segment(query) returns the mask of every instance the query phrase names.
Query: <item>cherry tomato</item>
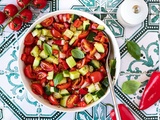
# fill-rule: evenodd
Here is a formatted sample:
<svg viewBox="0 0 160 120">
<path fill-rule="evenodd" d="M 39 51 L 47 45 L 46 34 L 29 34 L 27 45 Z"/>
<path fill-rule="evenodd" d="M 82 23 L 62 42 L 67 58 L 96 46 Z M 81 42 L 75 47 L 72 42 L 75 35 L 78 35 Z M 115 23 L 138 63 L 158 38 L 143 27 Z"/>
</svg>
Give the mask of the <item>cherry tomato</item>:
<svg viewBox="0 0 160 120">
<path fill-rule="evenodd" d="M 76 68 L 81 68 L 85 65 L 91 60 L 86 57 L 82 59 L 83 60 L 78 61 L 76 66 L 78 67 Z"/>
<path fill-rule="evenodd" d="M 89 31 L 84 31 L 77 37 L 80 39 L 86 38 L 89 33 Z"/>
<path fill-rule="evenodd" d="M 61 36 L 62 36 L 60 32 L 53 28 L 52 28 L 51 32 L 53 36 L 57 38 L 61 38 Z"/>
<path fill-rule="evenodd" d="M 81 101 L 79 102 L 78 102 L 77 106 L 80 107 L 86 107 L 87 105 L 85 101 Z"/>
<path fill-rule="evenodd" d="M 82 76 L 81 78 L 77 79 L 72 82 L 72 88 L 77 89 L 78 89 L 82 86 L 84 82 L 84 78 Z"/>
<path fill-rule="evenodd" d="M 98 71 L 94 71 L 96 72 L 92 72 L 90 75 L 90 79 L 91 79 L 93 83 L 99 82 L 99 81 L 103 80 L 104 77 L 102 73 Z"/>
<path fill-rule="evenodd" d="M 59 23 L 53 23 L 53 27 L 60 32 L 64 32 L 65 30 L 65 26 L 63 24 Z"/>
<path fill-rule="evenodd" d="M 33 44 L 34 40 L 34 38 L 31 32 L 30 33 L 29 32 L 25 38 L 24 43 L 24 45 L 28 45 L 28 46 Z"/>
<path fill-rule="evenodd" d="M 66 42 L 63 47 L 63 52 L 65 52 L 69 49 L 69 45 L 68 42 Z"/>
<path fill-rule="evenodd" d="M 51 94 L 48 98 L 49 102 L 53 105 L 59 105 L 59 103 L 56 98 L 54 98 Z"/>
<path fill-rule="evenodd" d="M 49 17 L 51 18 L 48 18 L 42 21 L 41 24 L 42 26 L 47 27 L 51 25 L 52 25 L 53 21 L 54 21 L 53 17 Z"/>
<path fill-rule="evenodd" d="M 34 57 L 30 55 L 28 55 L 26 59 L 26 63 L 31 64 L 33 64 L 34 61 Z"/>
<path fill-rule="evenodd" d="M 43 79 L 47 77 L 47 73 L 45 72 L 38 72 L 36 75 L 36 79 L 39 80 Z"/>
<path fill-rule="evenodd" d="M 6 5 L 4 9 L 4 13 L 7 15 L 5 16 L 12 17 L 18 12 L 18 10 L 16 6 L 12 4 L 7 4 L 9 5 Z"/>
<path fill-rule="evenodd" d="M 58 16 L 57 14 L 57 17 L 59 21 L 59 22 L 63 23 L 64 22 L 63 19 L 63 14 L 59 14 Z"/>
<path fill-rule="evenodd" d="M 97 23 L 92 23 L 91 26 L 92 29 L 97 29 L 98 25 Z"/>
<path fill-rule="evenodd" d="M 81 48 L 86 52 L 90 52 L 93 48 L 93 44 L 92 44 L 88 41 L 85 39 L 84 38 L 81 42 Z"/>
<path fill-rule="evenodd" d="M 70 95 L 67 101 L 66 106 L 69 108 L 73 108 L 79 101 L 79 96 L 77 95 Z"/>
<path fill-rule="evenodd" d="M 22 8 L 30 2 L 30 0 L 17 0 L 17 4 Z"/>
<path fill-rule="evenodd" d="M 33 72 L 35 73 L 42 72 L 44 70 L 39 66 L 35 68 L 34 68 Z"/>
<path fill-rule="evenodd" d="M 63 84 L 57 85 L 57 88 L 62 89 L 66 89 L 70 87 L 71 86 L 71 82 L 70 81 L 68 82 Z"/>
<path fill-rule="evenodd" d="M 5 21 L 6 17 L 6 15 L 2 12 L 0 10 L 0 24 L 1 24 Z"/>
<path fill-rule="evenodd" d="M 38 95 L 43 95 L 44 93 L 44 91 L 42 85 L 38 83 L 32 83 L 31 86 L 33 93 L 37 94 Z"/>
<path fill-rule="evenodd" d="M 63 70 L 67 70 L 69 67 L 65 60 L 61 60 L 61 64 L 63 68 Z"/>
<path fill-rule="evenodd" d="M 33 73 L 33 70 L 31 65 L 27 65 L 26 67 L 25 65 L 24 72 L 24 73 L 27 77 L 32 79 L 36 77 L 35 76 Z"/>
<path fill-rule="evenodd" d="M 20 14 L 20 17 L 22 21 L 26 23 L 27 23 L 28 21 L 29 23 L 32 18 L 32 11 L 28 9 L 24 9 Z"/>
<path fill-rule="evenodd" d="M 26 55 L 30 55 L 30 53 L 32 49 L 32 47 L 30 46 L 25 46 L 24 48 L 24 52 Z"/>
<path fill-rule="evenodd" d="M 17 17 L 13 19 L 9 24 L 10 29 L 17 31 L 18 30 L 22 27 L 22 20 L 19 18 Z"/>
<path fill-rule="evenodd" d="M 25 62 L 26 63 L 27 56 L 24 52 L 21 56 L 21 60 Z"/>
<path fill-rule="evenodd" d="M 47 0 L 33 0 L 33 4 L 36 8 L 41 9 L 43 9 L 47 4 Z"/>
<path fill-rule="evenodd" d="M 52 88 L 54 85 L 54 84 L 53 80 L 51 80 L 50 79 L 49 84 Z"/>
<path fill-rule="evenodd" d="M 81 20 L 77 19 L 76 19 L 73 24 L 73 26 L 77 28 L 81 26 L 83 22 Z M 85 33 L 87 33 L 86 31 Z"/>
<path fill-rule="evenodd" d="M 40 65 L 43 70 L 49 72 L 53 70 L 54 70 L 53 64 L 50 63 L 46 61 L 41 61 Z"/>
</svg>

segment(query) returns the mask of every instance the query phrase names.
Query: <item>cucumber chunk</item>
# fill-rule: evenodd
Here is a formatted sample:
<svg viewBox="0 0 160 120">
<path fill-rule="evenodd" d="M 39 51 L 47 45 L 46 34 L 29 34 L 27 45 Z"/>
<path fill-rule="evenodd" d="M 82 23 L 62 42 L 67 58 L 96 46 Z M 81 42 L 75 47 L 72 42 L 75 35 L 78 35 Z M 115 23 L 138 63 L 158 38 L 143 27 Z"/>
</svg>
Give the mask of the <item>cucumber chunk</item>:
<svg viewBox="0 0 160 120">
<path fill-rule="evenodd" d="M 66 104 L 69 97 L 69 95 L 67 96 L 63 96 L 60 100 L 60 105 L 64 107 L 66 107 Z"/>
<path fill-rule="evenodd" d="M 62 34 L 71 39 L 74 34 L 71 30 L 67 29 L 66 29 L 64 33 Z"/>
<path fill-rule="evenodd" d="M 54 92 L 53 95 L 56 99 L 58 99 L 62 98 L 62 95 L 58 92 Z"/>
<path fill-rule="evenodd" d="M 72 23 L 73 22 L 77 19 L 79 18 L 79 16 L 75 14 L 72 14 L 71 19 Z"/>
<path fill-rule="evenodd" d="M 79 71 L 83 76 L 87 74 L 89 71 L 89 66 L 88 65 L 84 65 L 80 70 L 79 68 Z"/>
<path fill-rule="evenodd" d="M 99 69 L 100 67 L 100 62 L 96 60 L 92 59 L 94 60 L 91 60 L 90 64 L 96 69 Z"/>
<path fill-rule="evenodd" d="M 76 62 L 72 56 L 71 56 L 67 58 L 66 61 L 66 62 L 71 69 L 73 67 L 76 66 Z"/>
<path fill-rule="evenodd" d="M 54 71 L 50 71 L 49 73 L 48 71 L 47 80 L 53 80 L 54 75 Z"/>
<path fill-rule="evenodd" d="M 66 77 L 70 77 L 69 72 L 68 70 L 64 70 L 63 72 L 63 76 Z"/>
<path fill-rule="evenodd" d="M 83 30 L 85 31 L 89 29 L 90 24 L 89 20 L 85 20 L 87 21 L 83 21 Z"/>
<path fill-rule="evenodd" d="M 91 93 L 95 92 L 96 90 L 95 85 L 93 83 L 89 85 L 88 88 L 88 92 Z"/>
<path fill-rule="evenodd" d="M 40 52 L 39 48 L 40 47 L 36 46 L 31 50 L 31 55 L 35 57 L 38 57 Z"/>
<path fill-rule="evenodd" d="M 44 60 L 46 60 L 46 61 L 51 63 L 58 64 L 59 63 L 58 58 L 57 58 L 54 56 L 50 56 Z"/>
<path fill-rule="evenodd" d="M 59 91 L 61 92 L 60 93 L 62 96 L 69 95 L 69 93 L 67 89 L 63 89 Z"/>
<path fill-rule="evenodd" d="M 91 31 L 88 35 L 86 39 L 89 41 L 94 41 L 94 38 L 97 34 L 96 33 Z"/>
<path fill-rule="evenodd" d="M 35 57 L 34 61 L 33 62 L 33 68 L 37 67 L 38 66 L 39 66 L 41 59 L 41 57 Z"/>
<path fill-rule="evenodd" d="M 84 97 L 85 101 L 87 104 L 91 103 L 91 102 L 93 99 L 92 95 L 89 93 L 87 93 Z"/>
<path fill-rule="evenodd" d="M 69 71 L 70 77 L 72 80 L 76 79 L 80 77 L 80 73 L 77 71 L 71 71 L 70 73 Z"/>
<path fill-rule="evenodd" d="M 101 31 L 105 29 L 106 28 L 102 25 L 98 25 L 97 30 L 100 30 Z"/>
<path fill-rule="evenodd" d="M 67 79 L 64 77 L 60 82 L 59 84 L 62 84 L 67 83 Z"/>
<path fill-rule="evenodd" d="M 39 25 L 38 23 L 35 27 L 36 29 L 40 29 L 44 27 L 39 23 Z"/>
<path fill-rule="evenodd" d="M 39 55 L 41 58 L 45 59 L 49 56 L 48 53 L 47 53 L 43 50 L 42 50 Z"/>
<path fill-rule="evenodd" d="M 105 51 L 104 47 L 101 43 L 95 42 L 94 47 L 95 45 L 96 50 L 101 53 L 104 53 Z"/>
</svg>

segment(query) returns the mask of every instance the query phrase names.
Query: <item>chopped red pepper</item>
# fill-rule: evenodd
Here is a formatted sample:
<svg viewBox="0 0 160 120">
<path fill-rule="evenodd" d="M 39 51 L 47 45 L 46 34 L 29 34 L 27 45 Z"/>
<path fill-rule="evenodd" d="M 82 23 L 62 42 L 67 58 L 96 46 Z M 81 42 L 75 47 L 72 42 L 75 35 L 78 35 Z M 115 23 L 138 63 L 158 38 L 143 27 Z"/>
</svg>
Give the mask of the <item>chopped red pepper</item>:
<svg viewBox="0 0 160 120">
<path fill-rule="evenodd" d="M 77 28 L 81 26 L 83 22 L 81 20 L 77 19 L 76 19 L 73 24 L 73 26 Z"/>
<path fill-rule="evenodd" d="M 133 115 L 129 110 L 124 104 L 118 104 L 118 106 L 120 114 L 122 120 L 136 120 Z M 116 115 L 114 110 L 113 109 L 110 113 L 110 116 L 112 120 L 116 120 Z"/>
<path fill-rule="evenodd" d="M 139 109 L 142 110 L 146 109 L 152 105 L 160 99 L 160 88 L 159 90 L 160 82 L 160 72 L 158 71 L 154 71 L 151 76 L 145 88 L 140 102 Z"/>
</svg>

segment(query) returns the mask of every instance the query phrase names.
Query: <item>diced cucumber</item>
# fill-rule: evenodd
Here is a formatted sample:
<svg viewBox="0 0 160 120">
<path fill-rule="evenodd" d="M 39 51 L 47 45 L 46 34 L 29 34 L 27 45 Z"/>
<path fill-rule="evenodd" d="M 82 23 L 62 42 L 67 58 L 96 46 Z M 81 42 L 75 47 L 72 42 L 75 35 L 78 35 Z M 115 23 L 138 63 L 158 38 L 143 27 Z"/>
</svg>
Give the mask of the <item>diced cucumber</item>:
<svg viewBox="0 0 160 120">
<path fill-rule="evenodd" d="M 41 58 L 46 59 L 49 55 L 43 50 L 42 50 L 39 55 Z"/>
<path fill-rule="evenodd" d="M 97 30 L 100 30 L 101 31 L 105 29 L 106 28 L 102 25 L 98 25 Z"/>
<path fill-rule="evenodd" d="M 95 85 L 93 83 L 89 85 L 88 88 L 88 92 L 91 93 L 95 92 L 96 90 Z"/>
<path fill-rule="evenodd" d="M 115 74 L 116 68 L 116 59 L 111 59 L 109 62 L 110 71 L 112 78 Z"/>
<path fill-rule="evenodd" d="M 43 44 L 42 40 L 38 40 L 37 43 L 38 46 L 42 46 Z"/>
<path fill-rule="evenodd" d="M 50 90 L 50 85 L 48 83 L 44 88 L 44 90 L 47 95 L 51 95 L 52 93 Z"/>
<path fill-rule="evenodd" d="M 83 30 L 83 25 L 82 25 L 78 27 L 77 30 Z"/>
<path fill-rule="evenodd" d="M 69 93 L 67 89 L 63 89 L 59 91 L 61 92 L 60 93 L 62 96 L 69 95 Z"/>
<path fill-rule="evenodd" d="M 91 60 L 90 64 L 96 69 L 99 69 L 100 67 L 100 62 L 96 60 L 92 59 L 94 60 Z"/>
<path fill-rule="evenodd" d="M 58 99 L 62 98 L 62 95 L 58 92 L 54 92 L 53 95 L 56 99 Z"/>
<path fill-rule="evenodd" d="M 72 23 L 73 22 L 77 19 L 79 18 L 79 16 L 75 14 L 72 14 L 71 19 Z"/>
<path fill-rule="evenodd" d="M 74 34 L 71 30 L 67 29 L 66 29 L 64 33 L 62 34 L 71 39 Z"/>
<path fill-rule="evenodd" d="M 52 49 L 59 50 L 59 49 L 58 45 L 52 44 Z"/>
<path fill-rule="evenodd" d="M 60 100 L 60 105 L 64 107 L 66 107 L 66 104 L 69 97 L 69 95 L 67 96 L 63 96 Z"/>
<path fill-rule="evenodd" d="M 51 33 L 51 30 L 48 30 L 48 32 L 47 37 L 52 38 L 53 37 Z"/>
<path fill-rule="evenodd" d="M 90 21 L 88 20 L 84 21 L 83 22 L 83 29 L 84 31 L 88 30 L 90 25 Z"/>
<path fill-rule="evenodd" d="M 39 23 L 39 25 L 38 23 L 35 27 L 36 29 L 40 29 L 44 27 Z"/>
<path fill-rule="evenodd" d="M 38 57 L 40 52 L 39 48 L 40 47 L 36 46 L 31 50 L 31 55 L 35 57 Z"/>
<path fill-rule="evenodd" d="M 55 92 L 59 92 L 59 90 L 55 87 L 50 87 L 50 91 L 51 93 Z"/>
<path fill-rule="evenodd" d="M 70 77 L 69 72 L 68 70 L 64 70 L 63 72 L 63 76 L 66 77 Z"/>
<path fill-rule="evenodd" d="M 76 79 L 80 77 L 80 73 L 77 71 L 71 71 L 70 73 L 69 71 L 70 77 L 72 80 Z"/>
<path fill-rule="evenodd" d="M 77 40 L 77 36 L 76 36 L 72 37 L 73 38 L 69 41 L 69 45 L 71 45 Z"/>
<path fill-rule="evenodd" d="M 33 66 L 34 68 L 38 66 L 39 66 L 41 59 L 41 57 L 35 57 L 34 61 L 33 62 Z"/>
<path fill-rule="evenodd" d="M 94 38 L 97 34 L 96 33 L 91 31 L 86 38 L 88 41 L 94 41 Z"/>
<path fill-rule="evenodd" d="M 99 99 L 100 98 L 105 94 L 105 91 L 102 89 L 98 91 L 95 93 Z"/>
<path fill-rule="evenodd" d="M 57 57 L 50 55 L 52 56 L 50 56 L 44 60 L 46 60 L 46 61 L 51 63 L 58 64 L 59 63 L 58 58 L 55 58 Z"/>
<path fill-rule="evenodd" d="M 79 68 L 79 71 L 83 76 L 87 74 L 89 71 L 89 66 L 88 65 L 84 65 L 80 70 Z"/>
<path fill-rule="evenodd" d="M 105 51 L 104 47 L 101 43 L 95 42 L 94 47 L 95 45 L 96 50 L 101 53 L 104 53 Z"/>
<path fill-rule="evenodd" d="M 44 28 L 43 30 L 42 28 L 42 34 L 43 36 L 47 36 L 49 32 L 49 30 Z"/>
<path fill-rule="evenodd" d="M 108 78 L 106 76 L 103 81 L 102 82 L 102 83 L 106 88 L 109 87 Z"/>
<path fill-rule="evenodd" d="M 98 100 L 100 99 L 96 96 L 98 95 L 92 95 L 94 102 Z"/>
<path fill-rule="evenodd" d="M 73 67 L 76 66 L 76 62 L 72 56 L 71 56 L 67 58 L 66 61 L 66 62 L 71 69 Z"/>
<path fill-rule="evenodd" d="M 42 31 L 40 29 L 36 29 L 32 31 L 32 33 L 33 37 L 37 36 L 38 38 L 40 36 Z"/>
<path fill-rule="evenodd" d="M 75 26 L 72 25 L 74 24 L 71 24 L 70 29 L 73 33 L 74 32 L 77 30 Z"/>
<path fill-rule="evenodd" d="M 64 77 L 60 82 L 59 84 L 62 84 L 67 83 L 67 79 Z"/>
<path fill-rule="evenodd" d="M 93 66 L 89 65 L 89 72 L 93 72 L 94 70 Z"/>
<path fill-rule="evenodd" d="M 98 90 L 102 89 L 101 84 L 98 82 L 97 82 L 94 84 L 96 91 L 100 91 Z"/>
<path fill-rule="evenodd" d="M 74 34 L 75 37 L 77 37 L 83 32 L 81 31 L 75 31 Z"/>
<path fill-rule="evenodd" d="M 53 80 L 54 75 L 54 71 L 50 71 L 49 73 L 48 71 L 47 80 Z"/>
<path fill-rule="evenodd" d="M 84 99 L 87 104 L 91 103 L 91 102 L 93 99 L 92 95 L 89 93 L 87 93 L 84 97 Z"/>
</svg>

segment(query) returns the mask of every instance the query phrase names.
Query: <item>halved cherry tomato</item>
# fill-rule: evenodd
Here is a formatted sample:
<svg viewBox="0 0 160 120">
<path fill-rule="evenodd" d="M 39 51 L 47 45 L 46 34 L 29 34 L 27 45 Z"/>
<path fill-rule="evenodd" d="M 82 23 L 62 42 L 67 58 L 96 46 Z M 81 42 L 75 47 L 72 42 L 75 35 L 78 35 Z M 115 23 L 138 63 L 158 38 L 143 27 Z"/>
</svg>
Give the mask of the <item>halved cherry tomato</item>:
<svg viewBox="0 0 160 120">
<path fill-rule="evenodd" d="M 73 26 L 77 28 L 81 26 L 83 22 L 81 20 L 77 19 L 76 19 L 73 24 Z M 86 33 L 86 32 L 85 31 L 85 33 Z M 82 35 L 81 34 L 81 36 L 82 36 Z"/>
<path fill-rule="evenodd" d="M 80 78 L 73 81 L 72 84 L 72 88 L 77 89 L 81 88 L 82 84 L 83 86 L 84 81 L 85 81 L 83 76 L 80 77 Z"/>
<path fill-rule="evenodd" d="M 42 85 L 38 83 L 32 83 L 31 86 L 33 92 L 38 95 L 43 95 L 44 93 L 44 91 Z"/>
<path fill-rule="evenodd" d="M 28 78 L 33 79 L 35 78 L 35 75 L 33 74 L 33 70 L 31 65 L 27 65 L 26 67 L 25 65 L 24 72 L 24 73 Z"/>
<path fill-rule="evenodd" d="M 30 33 L 29 32 L 25 38 L 24 43 L 24 45 L 28 45 L 28 46 L 33 44 L 34 40 L 34 38 L 31 32 Z"/>
<path fill-rule="evenodd" d="M 69 28 L 70 26 L 70 24 L 65 22 L 64 24 L 65 28 Z"/>
<path fill-rule="evenodd" d="M 69 45 L 68 42 L 66 42 L 63 47 L 63 52 L 65 52 L 69 49 Z"/>
<path fill-rule="evenodd" d="M 78 102 L 77 106 L 80 107 L 86 107 L 87 105 L 85 101 L 81 101 L 79 102 Z"/>
<path fill-rule="evenodd" d="M 46 61 L 41 61 L 40 65 L 43 70 L 49 72 L 53 70 L 54 70 L 53 64 L 50 63 Z"/>
<path fill-rule="evenodd" d="M 63 23 L 64 22 L 63 19 L 63 14 L 59 14 L 58 16 L 57 14 L 57 17 L 59 21 L 59 22 Z"/>
<path fill-rule="evenodd" d="M 38 72 L 36 75 L 36 79 L 39 80 L 43 79 L 47 77 L 47 73 L 45 72 Z"/>
<path fill-rule="evenodd" d="M 99 82 L 99 81 L 103 80 L 104 77 L 102 73 L 98 71 L 94 71 L 96 72 L 92 72 L 90 75 L 90 79 L 91 79 L 93 83 Z"/>
<path fill-rule="evenodd" d="M 91 60 L 86 57 L 82 59 L 83 60 L 78 61 L 76 66 L 78 67 L 76 68 L 81 68 L 85 65 Z"/>
<path fill-rule="evenodd" d="M 24 52 L 26 55 L 30 55 L 30 53 L 32 49 L 32 47 L 30 46 L 25 46 L 24 48 Z"/>
<path fill-rule="evenodd" d="M 34 68 L 33 72 L 36 73 L 43 71 L 43 69 L 39 66 L 35 68 Z"/>
<path fill-rule="evenodd" d="M 88 93 L 88 89 L 86 88 L 81 88 L 80 90 L 79 88 L 79 93 L 82 95 L 84 95 Z"/>
<path fill-rule="evenodd" d="M 16 17 L 9 23 L 9 28 L 15 31 L 18 31 L 22 26 L 22 20 L 20 18 Z"/>
<path fill-rule="evenodd" d="M 53 22 L 53 27 L 60 32 L 64 32 L 65 30 L 65 26 L 63 24 L 55 22 L 54 24 Z"/>
<path fill-rule="evenodd" d="M 63 84 L 57 85 L 57 88 L 60 89 L 66 89 L 70 87 L 71 85 L 71 81 L 68 82 Z"/>
<path fill-rule="evenodd" d="M 41 25 L 45 27 L 47 27 L 51 25 L 52 25 L 53 21 L 54 21 L 53 17 L 49 17 L 51 18 L 48 18 L 41 22 Z"/>
<path fill-rule="evenodd" d="M 84 31 L 77 37 L 80 39 L 86 38 L 89 33 L 89 31 Z"/>
<path fill-rule="evenodd" d="M 84 38 L 81 42 L 81 48 L 86 52 L 90 52 L 93 48 L 93 44 L 89 43 L 90 42 L 85 39 Z"/>
<path fill-rule="evenodd" d="M 4 7 L 4 13 L 7 15 L 5 16 L 12 17 L 18 12 L 18 11 L 17 7 L 13 4 L 9 4 Z"/>
<path fill-rule="evenodd" d="M 69 108 L 73 108 L 79 101 L 79 96 L 77 95 L 70 95 L 67 101 L 66 106 Z"/>
<path fill-rule="evenodd" d="M 53 105 L 59 105 L 59 104 L 58 100 L 51 95 L 48 97 L 49 102 Z"/>
<path fill-rule="evenodd" d="M 26 59 L 26 62 L 29 64 L 33 64 L 34 60 L 34 57 L 30 55 L 28 55 Z"/>
<path fill-rule="evenodd" d="M 51 32 L 53 36 L 57 38 L 61 38 L 61 36 L 62 36 L 60 32 L 53 28 L 52 28 Z"/>
<path fill-rule="evenodd" d="M 67 70 L 69 67 L 65 60 L 61 60 L 61 65 L 62 63 L 63 70 Z"/>
<path fill-rule="evenodd" d="M 25 62 L 26 64 L 26 60 L 27 56 L 24 52 L 21 56 L 21 60 Z"/>
</svg>

